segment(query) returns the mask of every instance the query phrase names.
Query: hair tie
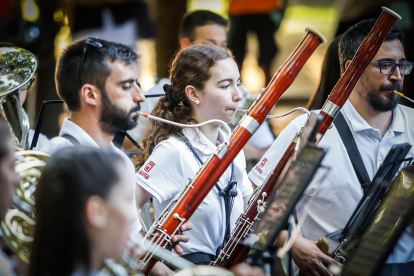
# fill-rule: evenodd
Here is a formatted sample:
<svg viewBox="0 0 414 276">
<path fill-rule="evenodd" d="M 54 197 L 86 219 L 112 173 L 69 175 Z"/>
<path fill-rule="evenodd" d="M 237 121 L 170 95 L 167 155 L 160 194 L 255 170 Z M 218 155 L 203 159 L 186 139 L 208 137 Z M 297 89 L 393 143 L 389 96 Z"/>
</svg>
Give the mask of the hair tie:
<svg viewBox="0 0 414 276">
<path fill-rule="evenodd" d="M 170 105 L 173 106 L 174 104 L 172 96 L 172 93 L 171 86 L 167 84 L 166 83 L 163 87 L 163 89 L 165 92 L 166 97 Z"/>
</svg>

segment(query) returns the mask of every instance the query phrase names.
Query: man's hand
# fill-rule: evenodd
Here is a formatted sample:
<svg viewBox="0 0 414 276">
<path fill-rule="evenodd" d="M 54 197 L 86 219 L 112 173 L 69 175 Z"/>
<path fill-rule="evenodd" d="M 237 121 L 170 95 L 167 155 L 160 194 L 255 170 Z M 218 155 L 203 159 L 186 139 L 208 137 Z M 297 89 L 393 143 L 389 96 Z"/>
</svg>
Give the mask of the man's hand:
<svg viewBox="0 0 414 276">
<path fill-rule="evenodd" d="M 333 276 L 327 268 L 330 264 L 334 264 L 342 267 L 342 264 L 334 260 L 326 255 L 317 247 L 315 242 L 306 239 L 298 235 L 292 247 L 292 251 L 293 259 L 295 263 L 303 273 L 307 276 Z"/>
<path fill-rule="evenodd" d="M 183 251 L 180 245 L 179 246 L 179 242 L 188 242 L 189 238 L 189 237 L 184 234 L 176 234 L 172 237 L 173 247 L 177 254 L 181 255 L 182 253 L 183 255 Z M 193 224 L 190 222 L 185 222 L 180 228 L 181 232 L 187 231 L 192 229 L 193 228 Z"/>
<path fill-rule="evenodd" d="M 231 269 L 231 272 L 236 276 L 266 276 L 266 275 L 261 267 L 254 266 L 250 266 L 249 264 L 243 262 L 238 264 Z"/>
</svg>

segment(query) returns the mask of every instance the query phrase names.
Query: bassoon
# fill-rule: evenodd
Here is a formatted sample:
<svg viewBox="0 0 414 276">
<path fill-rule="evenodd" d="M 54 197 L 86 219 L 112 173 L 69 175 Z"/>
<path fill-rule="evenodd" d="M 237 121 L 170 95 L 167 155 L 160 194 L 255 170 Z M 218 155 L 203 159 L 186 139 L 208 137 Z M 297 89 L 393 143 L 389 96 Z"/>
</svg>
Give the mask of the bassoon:
<svg viewBox="0 0 414 276">
<path fill-rule="evenodd" d="M 180 231 L 179 229 L 182 224 L 188 220 L 211 190 L 228 167 L 256 130 L 265 119 L 268 114 L 283 94 L 292 83 L 305 63 L 320 44 L 325 43 L 325 38 L 317 31 L 308 27 L 305 37 L 283 65 L 279 68 L 266 88 L 259 96 L 247 112 L 240 121 L 231 136 L 229 142 L 221 144 L 217 149 L 204 164 L 188 184 L 185 189 L 176 196 L 147 233 L 146 238 L 150 240 L 157 246 L 170 249 L 172 236 Z M 140 258 L 139 262 L 146 276 L 156 262 L 151 252 Z"/>
<path fill-rule="evenodd" d="M 260 220 L 260 215 L 264 212 L 268 198 L 279 179 L 289 159 L 294 157 L 298 150 L 299 142 L 302 130 L 296 134 L 296 135 L 286 150 L 279 162 L 268 176 L 263 185 L 258 187 L 257 188 L 252 196 L 246 209 L 240 216 L 236 223 L 236 226 L 224 248 L 221 251 L 215 261 L 213 261 L 210 265 L 223 267 L 229 269 L 241 262 L 246 258 L 250 250 L 250 246 L 244 244 L 244 242 L 249 235 L 252 234 Z"/>
<path fill-rule="evenodd" d="M 383 11 L 372 29 L 362 43 L 355 54 L 349 66 L 335 86 L 319 113 L 324 116 L 315 139 L 315 143 L 317 145 L 347 100 L 366 68 L 377 53 L 389 31 L 393 26 L 397 19 L 401 19 L 401 16 L 386 7 L 382 7 Z"/>
<path fill-rule="evenodd" d="M 362 74 L 373 58 L 376 54 L 389 31 L 400 16 L 388 8 L 383 7 L 383 11 L 373 28 L 361 44 L 348 68 L 336 85 L 324 105 L 320 113 L 323 117 L 315 138 L 315 144 L 318 144 L 321 139 L 344 104 L 349 97 Z M 249 231 L 247 223 L 257 219 L 257 212 L 250 210 L 251 206 L 249 205 L 248 209 L 242 214 L 237 223 L 236 228 L 222 252 L 213 264 L 229 268 L 242 261 L 243 261 L 250 248 L 241 244 L 235 246 L 235 241 L 242 241 L 249 235 L 244 231 Z M 276 176 L 275 172 L 283 169 L 286 164 L 285 156 L 283 156 L 271 174 L 273 178 Z M 261 198 L 255 195 L 254 204 L 262 204 Z M 275 185 L 270 185 L 266 188 L 270 190 L 269 194 Z M 270 176 L 265 181 L 264 187 L 268 184 Z"/>
</svg>

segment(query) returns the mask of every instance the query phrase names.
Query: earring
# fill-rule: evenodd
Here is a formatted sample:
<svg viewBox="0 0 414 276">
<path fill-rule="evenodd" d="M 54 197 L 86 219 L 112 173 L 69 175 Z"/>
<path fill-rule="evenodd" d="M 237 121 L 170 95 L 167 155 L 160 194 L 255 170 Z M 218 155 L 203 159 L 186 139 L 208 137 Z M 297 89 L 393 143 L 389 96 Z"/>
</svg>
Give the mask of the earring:
<svg viewBox="0 0 414 276">
<path fill-rule="evenodd" d="M 200 104 L 200 100 L 196 100 L 195 102 L 197 105 Z"/>
<path fill-rule="evenodd" d="M 97 227 L 102 228 L 104 228 L 106 225 L 106 218 L 102 216 L 98 216 L 94 219 L 96 220 L 94 221 Z"/>
</svg>

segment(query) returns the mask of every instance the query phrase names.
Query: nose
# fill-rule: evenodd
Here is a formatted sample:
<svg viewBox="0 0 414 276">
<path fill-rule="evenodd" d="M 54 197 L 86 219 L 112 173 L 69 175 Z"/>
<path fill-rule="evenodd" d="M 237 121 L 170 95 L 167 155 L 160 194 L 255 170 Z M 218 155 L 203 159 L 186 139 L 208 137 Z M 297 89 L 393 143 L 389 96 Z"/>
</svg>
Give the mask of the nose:
<svg viewBox="0 0 414 276">
<path fill-rule="evenodd" d="M 396 66 L 396 67 L 394 71 L 390 76 L 389 74 L 389 79 L 393 81 L 394 82 L 400 82 L 402 83 L 404 79 L 404 76 L 402 75 L 401 74 L 399 66 Z"/>
<path fill-rule="evenodd" d="M 233 100 L 234 102 L 238 102 L 242 99 L 243 95 L 239 86 L 236 86 L 235 92 L 233 96 Z"/>
<path fill-rule="evenodd" d="M 145 99 L 145 97 L 140 87 L 137 83 L 135 83 L 136 89 L 134 89 L 133 96 L 133 101 L 136 103 L 143 102 Z"/>
</svg>

